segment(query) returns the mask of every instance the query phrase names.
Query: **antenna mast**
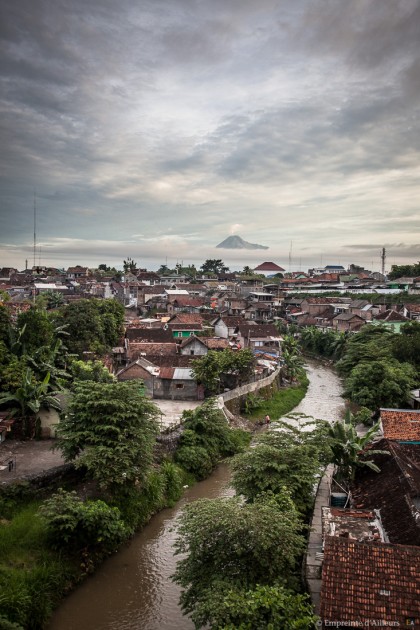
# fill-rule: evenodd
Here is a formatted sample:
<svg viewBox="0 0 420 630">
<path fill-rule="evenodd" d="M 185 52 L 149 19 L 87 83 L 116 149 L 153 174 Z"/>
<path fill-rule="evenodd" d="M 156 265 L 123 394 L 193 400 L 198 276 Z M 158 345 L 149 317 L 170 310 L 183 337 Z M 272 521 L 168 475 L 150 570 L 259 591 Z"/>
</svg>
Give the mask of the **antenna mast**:
<svg viewBox="0 0 420 630">
<path fill-rule="evenodd" d="M 382 249 L 381 257 L 382 265 L 381 271 L 382 269 L 382 275 L 385 276 L 385 268 L 386 254 L 386 250 L 384 246 Z"/>
<path fill-rule="evenodd" d="M 292 255 L 292 240 L 290 244 L 289 257 L 289 273 L 291 273 L 291 269 Z"/>
<path fill-rule="evenodd" d="M 34 189 L 34 223 L 33 244 L 33 262 L 34 268 L 36 265 L 36 192 Z"/>
</svg>

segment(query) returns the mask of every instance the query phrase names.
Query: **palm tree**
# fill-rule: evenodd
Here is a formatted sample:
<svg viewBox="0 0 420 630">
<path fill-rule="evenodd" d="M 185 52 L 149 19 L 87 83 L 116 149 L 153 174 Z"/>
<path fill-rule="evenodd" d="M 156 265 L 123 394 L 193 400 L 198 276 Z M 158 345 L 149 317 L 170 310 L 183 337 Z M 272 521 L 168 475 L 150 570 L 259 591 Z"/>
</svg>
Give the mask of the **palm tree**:
<svg viewBox="0 0 420 630">
<path fill-rule="evenodd" d="M 288 376 L 292 382 L 293 382 L 301 371 L 303 366 L 303 360 L 300 354 L 288 350 L 284 350 L 282 355 Z"/>
<path fill-rule="evenodd" d="M 354 480 L 356 472 L 358 468 L 367 467 L 376 472 L 380 472 L 379 468 L 372 460 L 368 460 L 364 457 L 366 448 L 373 439 L 379 428 L 379 423 L 376 424 L 363 435 L 358 435 L 355 426 L 349 421 L 345 420 L 344 422 L 337 422 L 329 428 L 329 437 L 331 441 L 332 461 L 338 468 L 336 479 L 348 484 Z M 384 454 L 389 454 L 388 451 L 369 449 L 369 455 Z"/>
<path fill-rule="evenodd" d="M 335 359 L 340 359 L 344 352 L 348 337 L 347 333 L 338 333 L 335 338 L 332 342 L 330 346 L 330 350 L 332 355 Z"/>
<path fill-rule="evenodd" d="M 22 420 L 24 436 L 31 436 L 35 419 L 41 408 L 53 408 L 60 412 L 62 408 L 58 397 L 59 391 L 51 389 L 49 382 L 50 380 L 50 373 L 48 372 L 42 382 L 36 381 L 32 370 L 28 367 L 26 371 L 23 375 L 21 386 L 14 392 L 6 392 L 0 396 L 0 405 L 4 405 L 9 404 L 12 408 L 11 415 L 17 415 Z"/>
</svg>

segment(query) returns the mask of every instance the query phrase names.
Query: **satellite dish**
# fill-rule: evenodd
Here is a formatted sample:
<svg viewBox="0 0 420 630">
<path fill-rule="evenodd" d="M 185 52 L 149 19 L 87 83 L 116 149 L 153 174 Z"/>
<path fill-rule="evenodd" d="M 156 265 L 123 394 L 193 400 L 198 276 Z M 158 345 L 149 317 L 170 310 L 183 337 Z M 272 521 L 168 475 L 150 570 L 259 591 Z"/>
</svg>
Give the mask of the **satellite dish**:
<svg viewBox="0 0 420 630">
<path fill-rule="evenodd" d="M 166 322 L 163 326 L 164 331 L 165 330 L 168 330 L 168 325 Z"/>
</svg>

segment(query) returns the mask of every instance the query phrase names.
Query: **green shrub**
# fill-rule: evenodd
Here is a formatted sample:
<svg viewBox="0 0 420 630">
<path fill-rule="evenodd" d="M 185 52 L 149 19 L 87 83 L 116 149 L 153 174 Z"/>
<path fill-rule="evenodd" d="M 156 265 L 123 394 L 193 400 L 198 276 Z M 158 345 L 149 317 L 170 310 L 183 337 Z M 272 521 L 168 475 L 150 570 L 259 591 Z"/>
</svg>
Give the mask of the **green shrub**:
<svg viewBox="0 0 420 630">
<path fill-rule="evenodd" d="M 161 471 L 164 477 L 165 483 L 165 493 L 168 505 L 172 506 L 181 497 L 184 483 L 183 472 L 175 463 L 168 461 L 164 461 L 161 466 Z"/>
<path fill-rule="evenodd" d="M 4 616 L 0 615 L 0 630 L 24 630 L 22 626 L 18 624 L 8 621 Z"/>
<path fill-rule="evenodd" d="M 76 492 L 67 492 L 61 489 L 46 501 L 40 509 L 40 513 L 46 521 L 48 533 L 52 546 L 57 549 L 70 546 L 76 549 L 81 549 L 86 547 L 98 549 L 109 552 L 115 550 L 118 546 L 130 533 L 128 529 L 122 520 L 119 508 L 111 507 L 101 500 L 84 502 L 77 496 Z"/>
<path fill-rule="evenodd" d="M 194 475 L 195 478 L 199 480 L 206 478 L 212 471 L 216 463 L 205 448 L 201 446 L 181 446 L 176 452 L 175 457 L 175 461 L 187 471 Z"/>
<path fill-rule="evenodd" d="M 243 450 L 249 442 L 247 433 L 239 429 L 231 429 L 222 412 L 217 408 L 214 399 L 209 399 L 193 411 L 184 412 L 184 430 L 180 439 L 180 445 L 175 455 L 175 461 L 187 471 L 191 473 L 198 479 L 203 479 L 209 475 L 221 458 L 232 455 Z"/>
</svg>

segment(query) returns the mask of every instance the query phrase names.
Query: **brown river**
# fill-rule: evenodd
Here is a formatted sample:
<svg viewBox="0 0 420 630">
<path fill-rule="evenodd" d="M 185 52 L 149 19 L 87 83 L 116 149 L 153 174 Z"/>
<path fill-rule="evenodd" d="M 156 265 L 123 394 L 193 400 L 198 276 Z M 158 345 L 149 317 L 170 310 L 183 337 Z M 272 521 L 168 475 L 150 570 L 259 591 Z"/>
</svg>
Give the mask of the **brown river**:
<svg viewBox="0 0 420 630">
<path fill-rule="evenodd" d="M 90 577 L 75 591 L 66 598 L 52 617 L 48 630 L 193 630 L 194 626 L 190 620 L 183 616 L 178 603 L 180 591 L 178 586 L 172 583 L 170 577 L 174 572 L 177 558 L 173 554 L 172 546 L 176 535 L 174 528 L 178 516 L 186 503 L 202 498 L 213 498 L 233 495 L 233 490 L 229 487 L 230 473 L 228 466 L 222 463 L 209 478 L 188 489 L 174 508 L 164 510 L 152 518 L 149 524 L 115 555 L 107 559 L 94 575 Z M 322 365 L 311 362 L 307 365 L 310 383 L 306 397 L 294 411 L 325 419 L 333 422 L 341 417 L 343 409 L 341 382 L 332 370 Z"/>
</svg>

